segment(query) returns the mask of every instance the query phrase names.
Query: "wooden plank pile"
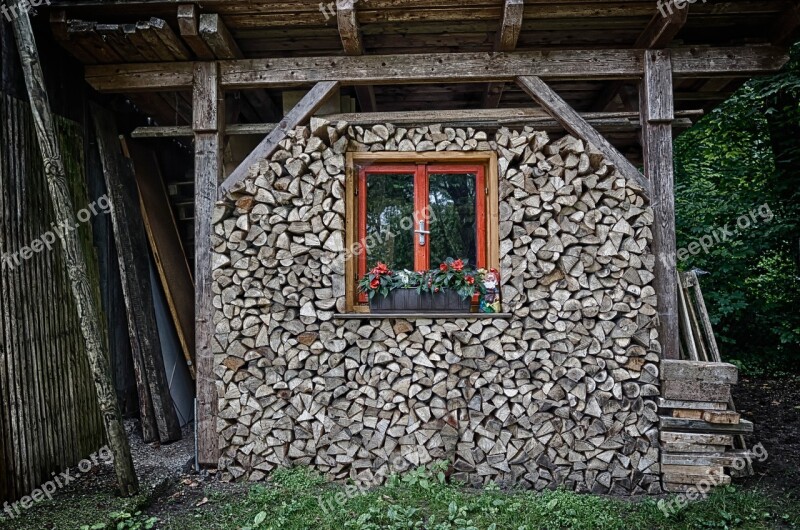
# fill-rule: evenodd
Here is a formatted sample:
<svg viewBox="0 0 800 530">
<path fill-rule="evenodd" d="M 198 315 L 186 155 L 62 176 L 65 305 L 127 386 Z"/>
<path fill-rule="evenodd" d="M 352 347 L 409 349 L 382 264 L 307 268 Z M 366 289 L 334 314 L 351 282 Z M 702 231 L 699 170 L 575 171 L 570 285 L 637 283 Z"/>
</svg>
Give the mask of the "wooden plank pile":
<svg viewBox="0 0 800 530">
<path fill-rule="evenodd" d="M 257 162 L 234 192 L 236 204 L 220 203 L 214 212 L 213 259 L 214 326 L 213 345 L 218 403 L 217 425 L 222 479 L 260 480 L 277 467 L 308 465 L 338 480 L 364 480 L 435 460 L 450 459 L 455 477 L 473 484 L 498 483 L 538 489 L 556 486 L 599 493 L 632 494 L 661 493 L 658 442 L 659 346 L 653 325 L 656 297 L 652 286 L 654 259 L 650 251 L 652 212 L 642 197 L 595 148 L 569 135 L 552 141 L 546 133 L 528 128 L 489 135 L 481 130 L 431 126 L 408 128 L 382 123 L 368 128 L 314 118 L 308 127 L 293 128 L 270 157 Z M 500 256 L 503 304 L 511 319 L 337 318 L 345 308 L 346 155 L 349 151 L 425 153 L 492 151 L 498 155 Z"/>
<path fill-rule="evenodd" d="M 752 432 L 753 426 L 751 422 L 741 419 L 739 414 L 729 408 L 731 385 L 736 383 L 738 376 L 736 366 L 726 363 L 676 360 L 663 360 L 661 364 L 662 395 L 658 400 L 660 411 L 661 470 L 664 490 L 670 492 L 685 492 L 702 481 L 710 482 L 713 486 L 731 483 L 730 475 L 725 474 L 725 467 L 730 468 L 736 459 L 744 455 L 742 451 L 732 451 L 734 444 L 734 436 Z"/>
</svg>

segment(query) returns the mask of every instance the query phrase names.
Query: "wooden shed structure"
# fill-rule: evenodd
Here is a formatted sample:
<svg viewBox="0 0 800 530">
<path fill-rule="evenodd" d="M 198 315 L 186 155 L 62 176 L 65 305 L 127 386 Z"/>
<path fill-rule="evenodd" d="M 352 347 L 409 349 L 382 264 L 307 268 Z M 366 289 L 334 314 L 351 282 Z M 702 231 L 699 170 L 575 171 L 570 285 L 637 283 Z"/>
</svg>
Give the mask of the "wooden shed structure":
<svg viewBox="0 0 800 530">
<path fill-rule="evenodd" d="M 173 177 L 165 177 L 189 259 L 193 261 L 195 326 L 191 349 L 197 380 L 199 462 L 220 468 L 228 478 L 261 478 L 276 465 L 310 464 L 336 477 L 364 478 L 401 457 L 408 465 L 446 456 L 467 479 L 499 478 L 541 488 L 556 482 L 600 492 L 659 492 L 659 360 L 680 357 L 671 140 L 753 76 L 780 70 L 800 26 L 800 6 L 796 0 L 673 1 L 525 0 L 338 0 L 334 2 L 263 0 L 52 0 L 36 19 L 37 39 L 69 54 L 64 63 L 83 72 L 90 100 L 148 118 L 116 124 L 129 141 L 160 153 L 174 152 Z M 436 175 L 445 163 L 481 166 L 486 182 L 484 265 L 501 269 L 504 311 L 490 320 L 473 315 L 369 315 L 354 292 L 359 267 L 344 251 L 360 239 L 357 188 L 361 170 L 379 164 L 412 165 Z M 586 253 L 605 252 L 608 231 L 621 234 L 603 260 L 584 262 L 569 286 L 570 273 Z M 615 219 L 599 236 L 594 226 Z M 599 310 L 587 310 L 594 291 Z"/>
</svg>

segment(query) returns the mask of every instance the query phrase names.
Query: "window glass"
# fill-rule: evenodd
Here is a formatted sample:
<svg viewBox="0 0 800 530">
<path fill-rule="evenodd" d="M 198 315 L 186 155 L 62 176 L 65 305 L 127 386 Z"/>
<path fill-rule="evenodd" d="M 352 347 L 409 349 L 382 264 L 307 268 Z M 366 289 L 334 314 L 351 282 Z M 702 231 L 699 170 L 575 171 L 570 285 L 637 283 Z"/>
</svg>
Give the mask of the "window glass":
<svg viewBox="0 0 800 530">
<path fill-rule="evenodd" d="M 430 233 L 430 267 L 436 267 L 448 257 L 468 259 L 471 266 L 476 266 L 477 262 L 476 178 L 476 173 L 429 173 L 429 201 L 431 210 Z"/>
<path fill-rule="evenodd" d="M 366 219 L 367 268 L 371 268 L 379 261 L 386 263 L 393 270 L 414 269 L 413 219 L 414 203 L 414 174 L 384 174 L 372 173 L 367 176 Z"/>
</svg>

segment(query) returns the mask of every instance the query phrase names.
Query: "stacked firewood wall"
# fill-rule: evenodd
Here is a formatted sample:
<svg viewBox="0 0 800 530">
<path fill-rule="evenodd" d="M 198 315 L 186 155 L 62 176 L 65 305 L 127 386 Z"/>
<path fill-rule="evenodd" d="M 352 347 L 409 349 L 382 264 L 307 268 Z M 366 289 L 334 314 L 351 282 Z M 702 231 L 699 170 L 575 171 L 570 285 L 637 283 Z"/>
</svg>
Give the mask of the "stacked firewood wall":
<svg viewBox="0 0 800 530">
<path fill-rule="evenodd" d="M 214 260 L 215 351 L 218 397 L 218 428 L 223 478 L 260 480 L 278 466 L 310 465 L 333 478 L 376 482 L 392 472 L 438 460 L 450 460 L 455 477 L 477 485 L 491 481 L 540 489 L 558 484 L 581 491 L 625 493 L 660 493 L 658 422 L 659 348 L 654 324 L 656 297 L 652 284 L 654 259 L 650 251 L 652 212 L 636 186 L 625 181 L 596 149 L 569 135 L 552 142 L 545 132 L 501 130 L 491 137 L 480 131 L 432 126 L 407 129 L 383 123 L 366 129 L 314 119 L 310 127 L 295 128 L 271 158 L 254 167 L 244 186 L 215 211 Z M 350 151 L 496 151 L 499 159 L 499 224 L 503 307 L 511 319 L 339 319 L 336 314 L 345 310 L 345 154 Z"/>
</svg>

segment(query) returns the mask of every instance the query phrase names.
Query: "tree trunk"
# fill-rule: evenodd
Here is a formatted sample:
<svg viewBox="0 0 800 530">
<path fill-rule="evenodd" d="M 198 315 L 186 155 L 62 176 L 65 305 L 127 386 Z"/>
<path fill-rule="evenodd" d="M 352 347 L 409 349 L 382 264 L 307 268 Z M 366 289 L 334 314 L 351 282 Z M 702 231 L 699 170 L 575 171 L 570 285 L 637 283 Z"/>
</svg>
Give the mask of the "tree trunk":
<svg viewBox="0 0 800 530">
<path fill-rule="evenodd" d="M 65 230 L 60 235 L 71 285 L 86 346 L 86 350 L 109 443 L 115 459 L 115 467 L 121 494 L 130 497 L 138 492 L 138 483 L 111 376 L 109 364 L 99 323 L 99 313 L 88 281 L 87 266 L 76 232 Z M 68 189 L 65 171 L 55 130 L 38 54 L 28 13 L 20 4 L 20 0 L 12 0 L 12 4 L 17 6 L 18 16 L 14 18 L 13 23 L 20 58 L 30 99 L 37 135 L 42 153 L 46 180 L 57 223 L 73 223 L 74 211 Z"/>
</svg>

